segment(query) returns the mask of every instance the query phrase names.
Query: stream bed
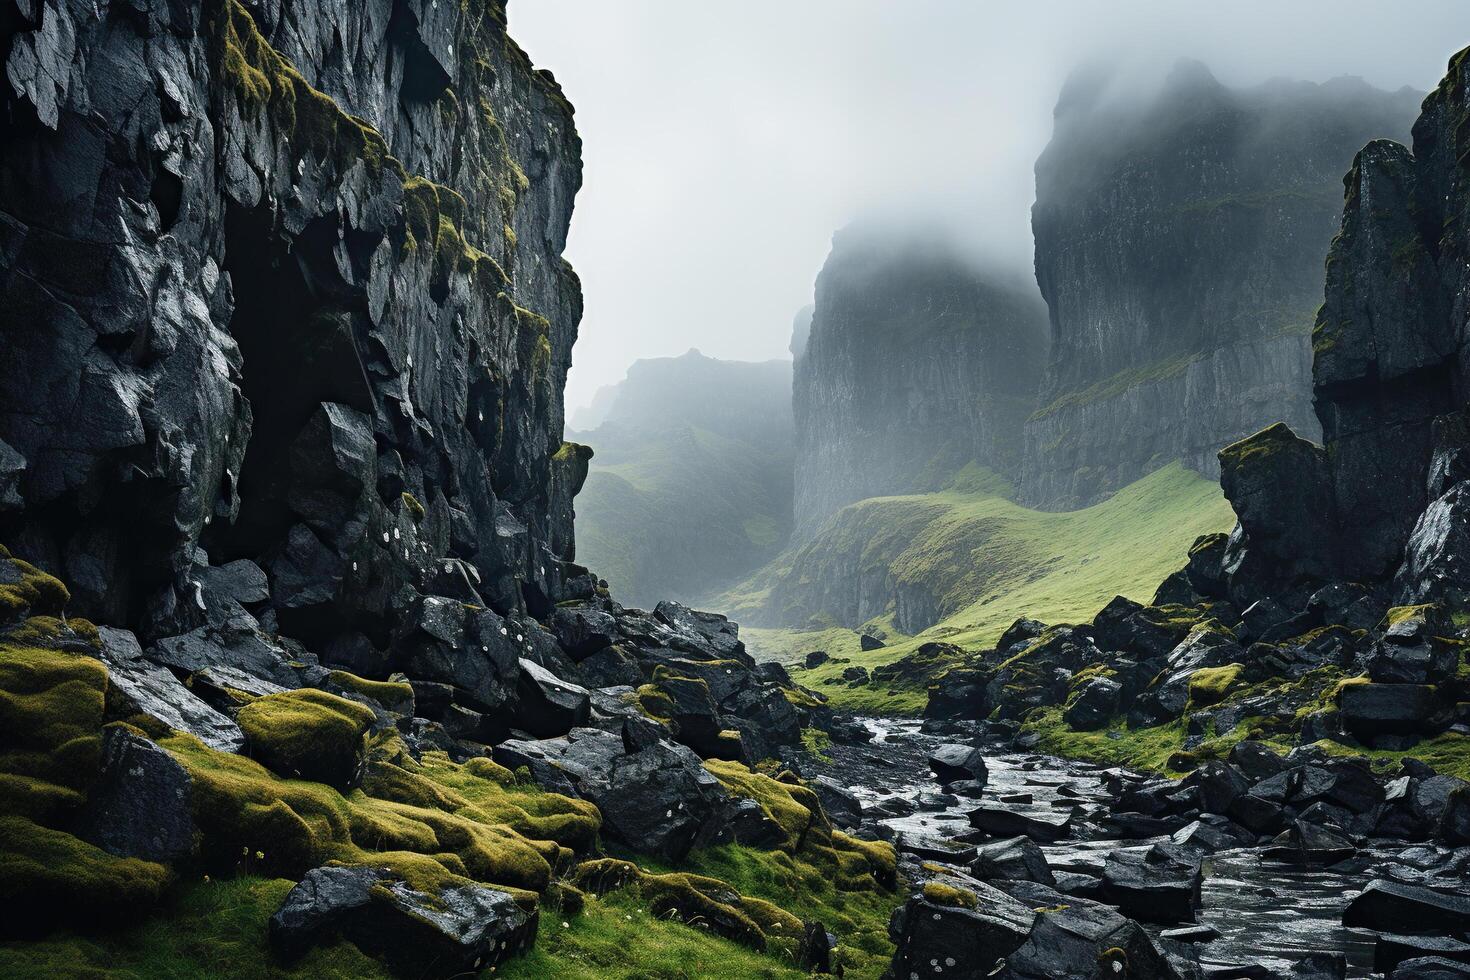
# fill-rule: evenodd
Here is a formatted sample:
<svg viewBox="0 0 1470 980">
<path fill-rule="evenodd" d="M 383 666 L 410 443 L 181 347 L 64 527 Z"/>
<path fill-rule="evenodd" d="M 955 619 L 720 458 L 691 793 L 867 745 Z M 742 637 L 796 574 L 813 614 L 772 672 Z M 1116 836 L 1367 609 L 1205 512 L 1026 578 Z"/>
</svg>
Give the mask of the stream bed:
<svg viewBox="0 0 1470 980">
<path fill-rule="evenodd" d="M 877 822 L 927 850 L 971 832 L 968 812 L 981 804 L 1076 811 L 1072 838 L 1042 847 L 1053 872 L 1073 871 L 1099 875 L 1109 853 L 1120 848 L 1141 847 L 1168 838 L 1119 839 L 1089 818 L 1103 813 L 1111 797 L 1104 767 L 1000 748 L 984 753 L 990 776 L 982 796 L 946 801 L 926 762 L 929 751 L 946 742 L 970 740 L 924 734 L 915 719 L 861 718 L 874 737 L 870 743 L 831 746 L 832 763 L 802 766 L 812 774 L 826 775 L 851 790 Z M 1341 925 L 1345 905 L 1377 876 L 1425 884 L 1444 852 L 1431 846 L 1382 842 L 1363 847 L 1355 857 L 1326 869 L 1298 867 L 1263 857 L 1260 847 L 1220 851 L 1205 859 L 1199 923 L 1217 929 L 1219 937 L 1199 946 L 1201 963 L 1215 976 L 1241 975 L 1225 967 L 1255 967 L 1281 973 L 1302 957 L 1321 952 L 1346 954 L 1349 976 L 1367 977 L 1373 972 L 1374 934 Z"/>
</svg>

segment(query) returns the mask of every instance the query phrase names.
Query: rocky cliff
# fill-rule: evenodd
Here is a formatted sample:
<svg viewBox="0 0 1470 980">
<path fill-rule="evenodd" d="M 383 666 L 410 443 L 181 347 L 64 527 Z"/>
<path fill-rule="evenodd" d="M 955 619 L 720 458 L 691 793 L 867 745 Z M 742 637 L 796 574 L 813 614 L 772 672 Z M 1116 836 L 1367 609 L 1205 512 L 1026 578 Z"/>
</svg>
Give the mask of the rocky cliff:
<svg viewBox="0 0 1470 980">
<path fill-rule="evenodd" d="M 773 557 L 784 546 L 792 527 L 793 436 L 791 410 L 791 363 L 785 360 L 756 363 L 717 360 L 692 351 L 680 357 L 639 360 L 612 393 L 607 418 L 596 430 L 575 435 L 596 451 L 577 505 L 578 558 L 604 575 L 615 593 L 630 603 L 651 605 L 662 597 L 690 601 L 729 585 Z"/>
<path fill-rule="evenodd" d="M 672 603 L 626 610 L 574 556 L 572 502 L 587 474 L 590 450 L 562 440 L 563 386 L 582 306 L 578 281 L 561 256 L 582 165 L 570 104 L 507 36 L 503 4 L 413 0 L 130 3 L 0 1 L 0 582 L 0 906 L 0 975 L 126 972 L 142 956 L 141 974 L 461 976 L 508 967 L 534 944 L 542 909 L 576 919 L 586 895 L 638 888 L 637 913 L 597 918 L 600 943 L 613 931 L 630 975 L 666 972 L 640 945 L 684 962 L 691 944 L 722 936 L 721 956 L 844 969 L 825 929 L 706 875 L 657 875 L 600 854 L 601 839 L 706 873 L 699 847 L 726 842 L 813 880 L 868 894 L 874 921 L 896 876 L 893 848 L 836 832 L 814 792 L 745 767 L 792 748 L 832 714 L 776 666 L 757 667 L 729 621 Z M 530 977 L 564 973 L 556 960 L 522 965 Z M 882 950 L 877 923 L 853 944 Z"/>
<path fill-rule="evenodd" d="M 577 278 L 560 257 L 581 167 L 571 109 L 549 74 L 535 71 L 509 37 L 500 6 L 378 1 L 354 10 L 330 3 L 213 1 L 201 4 L 10 3 L 3 25 L 7 110 L 1 147 L 0 455 L 6 460 L 6 539 L 72 584 L 77 612 L 158 637 L 199 624 L 198 581 L 205 568 L 248 557 L 267 572 L 271 611 L 282 629 L 319 644 L 385 642 L 403 586 L 424 584 L 461 561 L 486 600 L 505 613 L 550 602 L 570 554 L 569 499 L 578 477 L 554 478 L 562 425 L 562 389 L 582 304 Z"/>
<path fill-rule="evenodd" d="M 1215 453 L 1225 445 L 1279 419 L 1314 439 L 1319 431 L 1311 406 L 1311 327 L 1321 299 L 1321 269 L 1341 211 L 1341 177 L 1358 149 L 1371 138 L 1406 139 L 1419 96 L 1407 90 L 1386 94 L 1352 78 L 1317 84 L 1274 82 L 1244 90 L 1225 88 L 1200 64 L 1177 65 L 1157 94 L 1146 99 L 1117 93 L 1106 74 L 1083 71 L 1068 81 L 1057 104 L 1053 139 L 1036 164 L 1037 200 L 1033 210 L 1037 280 L 1050 309 L 1052 347 L 1037 409 L 1027 422 L 1020 494 L 1027 503 L 1057 509 L 1086 505 L 1176 458 L 1210 476 L 1218 474 Z"/>
<path fill-rule="evenodd" d="M 1044 355 L 1044 310 L 1029 285 L 977 267 L 937 233 L 860 224 L 838 233 L 816 284 L 815 307 L 802 353 L 797 357 L 793 397 L 797 443 L 795 519 L 799 536 L 811 536 L 827 517 L 848 503 L 874 496 L 936 488 L 971 461 L 1005 475 L 1014 471 L 1019 459 L 1021 422 L 1029 412 Z"/>
</svg>

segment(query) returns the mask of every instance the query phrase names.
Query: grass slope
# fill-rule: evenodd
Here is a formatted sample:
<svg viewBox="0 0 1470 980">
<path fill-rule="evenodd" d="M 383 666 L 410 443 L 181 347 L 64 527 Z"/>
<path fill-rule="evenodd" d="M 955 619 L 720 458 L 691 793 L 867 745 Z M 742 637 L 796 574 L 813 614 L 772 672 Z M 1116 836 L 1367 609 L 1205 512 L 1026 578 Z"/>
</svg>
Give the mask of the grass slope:
<svg viewBox="0 0 1470 980">
<path fill-rule="evenodd" d="M 607 427 L 590 436 L 595 452 L 588 479 L 576 502 L 578 560 L 607 579 L 615 594 L 630 604 L 648 606 L 665 597 L 688 600 L 703 591 L 722 588 L 772 558 L 784 543 L 791 527 L 791 460 L 789 451 L 781 453 L 692 426 L 649 432 L 611 432 Z"/>
<path fill-rule="evenodd" d="M 796 665 L 806 652 L 822 649 L 840 661 L 796 674 L 799 682 L 827 694 L 835 705 L 852 710 L 918 712 L 926 699 L 921 687 L 829 684 L 849 666 L 876 667 L 896 661 L 928 641 L 941 640 L 974 649 L 990 646 L 1013 620 L 1026 616 L 1053 623 L 1086 621 L 1118 593 L 1147 602 L 1163 578 L 1184 565 L 1187 549 L 1199 534 L 1229 529 L 1235 517 L 1216 484 L 1176 463 L 1150 474 L 1101 503 L 1078 512 L 1054 513 L 1029 510 L 1001 497 L 959 492 L 870 499 L 845 509 L 824 528 L 822 536 L 793 557 L 789 552 L 736 593 L 727 594 L 723 609 L 735 617 L 783 592 L 805 588 L 823 559 L 856 555 L 858 566 L 887 569 L 900 583 L 927 582 L 946 613 L 943 620 L 912 638 L 893 635 L 891 614 L 870 621 L 892 637 L 887 647 L 860 653 L 856 630 L 832 626 L 806 630 L 745 628 L 741 633 L 755 654 Z M 854 553 L 848 539 L 862 542 Z"/>
</svg>

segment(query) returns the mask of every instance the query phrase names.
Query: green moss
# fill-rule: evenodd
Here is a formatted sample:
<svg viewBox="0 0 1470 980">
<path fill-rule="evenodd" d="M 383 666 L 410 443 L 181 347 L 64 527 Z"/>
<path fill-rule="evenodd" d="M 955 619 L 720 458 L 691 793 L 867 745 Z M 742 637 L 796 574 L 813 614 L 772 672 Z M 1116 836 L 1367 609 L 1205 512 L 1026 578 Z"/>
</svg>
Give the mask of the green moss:
<svg viewBox="0 0 1470 980">
<path fill-rule="evenodd" d="M 364 706 L 324 691 L 303 689 L 268 695 L 251 701 L 240 709 L 237 720 L 247 739 L 250 753 L 279 775 L 325 782 L 343 787 L 352 780 L 365 744 L 365 736 L 375 717 L 372 711 Z"/>
<path fill-rule="evenodd" d="M 978 902 L 977 896 L 973 892 L 938 881 L 930 881 L 925 884 L 922 891 L 923 897 L 928 901 L 935 904 L 968 909 L 976 909 Z"/>
<path fill-rule="evenodd" d="M 401 494 L 402 502 L 416 523 L 421 523 L 427 516 L 427 512 L 423 504 L 412 494 L 406 491 Z"/>
<path fill-rule="evenodd" d="M 60 616 L 70 597 L 68 590 L 62 582 L 25 561 L 11 558 L 7 550 L 0 554 L 0 561 L 9 565 L 19 576 L 19 581 L 9 584 L 0 584 L 0 622 L 29 615 L 42 616 Z"/>
<path fill-rule="evenodd" d="M 1188 771 L 1201 761 L 1224 757 L 1236 743 L 1248 737 L 1267 737 L 1257 729 L 1260 718 L 1248 718 L 1229 733 L 1209 738 L 1187 754 L 1182 751 L 1187 735 L 1187 722 L 1183 719 L 1150 728 L 1129 729 L 1122 718 L 1115 719 L 1100 731 L 1078 732 L 1071 729 L 1062 718 L 1062 707 L 1036 709 L 1026 720 L 1022 730 L 1040 735 L 1039 751 L 1105 765 L 1119 765 L 1176 776 Z"/>
<path fill-rule="evenodd" d="M 812 755 L 826 762 L 832 762 L 831 758 L 827 753 L 832 744 L 831 736 L 821 729 L 809 727 L 802 730 L 802 743 L 805 750 Z"/>
<path fill-rule="evenodd" d="M 271 958 L 266 923 L 295 883 L 289 880 L 247 877 L 231 880 L 194 880 L 155 917 L 124 930 L 114 929 L 86 936 L 63 930 L 40 941 L 0 943 L 0 977 L 64 977 L 76 980 L 194 980 L 201 977 L 229 977 L 235 980 L 271 980 L 292 977 L 326 980 L 389 980 L 388 969 L 344 941 L 315 948 L 288 968 Z"/>
<path fill-rule="evenodd" d="M 1222 449 L 1219 454 L 1222 465 L 1235 469 L 1252 464 L 1258 464 L 1279 452 L 1302 441 L 1284 423 L 1278 422 Z"/>
<path fill-rule="evenodd" d="M 1191 706 L 1206 707 L 1224 700 L 1230 689 L 1237 683 L 1244 668 L 1243 664 L 1234 663 L 1223 666 L 1200 668 L 1190 675 L 1188 688 Z"/>
<path fill-rule="evenodd" d="M 16 644 L 12 638 L 0 640 L 0 791 L 0 814 L 14 814 L 49 823 L 82 802 L 100 762 L 101 734 L 105 706 L 106 672 L 99 661 L 67 652 Z"/>
<path fill-rule="evenodd" d="M 368 680 L 346 671 L 334 670 L 327 675 L 328 682 L 376 702 L 387 710 L 405 713 L 412 704 L 414 696 L 412 687 L 407 681 L 378 681 Z"/>
</svg>

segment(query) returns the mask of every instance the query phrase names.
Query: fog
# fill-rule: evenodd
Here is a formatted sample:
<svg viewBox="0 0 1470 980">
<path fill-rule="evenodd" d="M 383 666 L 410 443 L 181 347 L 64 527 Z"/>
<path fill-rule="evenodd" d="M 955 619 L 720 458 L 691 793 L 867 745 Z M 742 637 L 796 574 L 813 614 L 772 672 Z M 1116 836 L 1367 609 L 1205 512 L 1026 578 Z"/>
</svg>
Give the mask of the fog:
<svg viewBox="0 0 1470 980">
<path fill-rule="evenodd" d="M 1183 56 L 1201 59 L 1227 85 L 1252 85 L 1276 76 L 1314 80 L 1355 74 L 1384 89 L 1434 87 L 1450 55 L 1470 41 L 1470 11 L 1462 0 L 1205 4 L 1178 0 L 1077 0 L 1000 4 L 943 0 L 743 0 L 737 4 L 678 0 L 511 0 L 511 30 L 537 65 L 554 72 L 577 111 L 586 168 L 567 253 L 585 284 L 586 309 L 567 393 L 568 411 L 589 402 L 598 387 L 619 381 L 633 360 L 699 348 L 709 356 L 750 360 L 787 356 L 793 314 L 811 300 L 812 286 L 836 228 L 869 212 L 938 214 L 958 227 L 979 252 L 1018 271 L 1030 266 L 1029 209 L 1034 196 L 1032 165 L 1050 136 L 1052 107 L 1064 78 L 1080 63 L 1120 61 L 1132 78 L 1149 78 Z"/>
</svg>

